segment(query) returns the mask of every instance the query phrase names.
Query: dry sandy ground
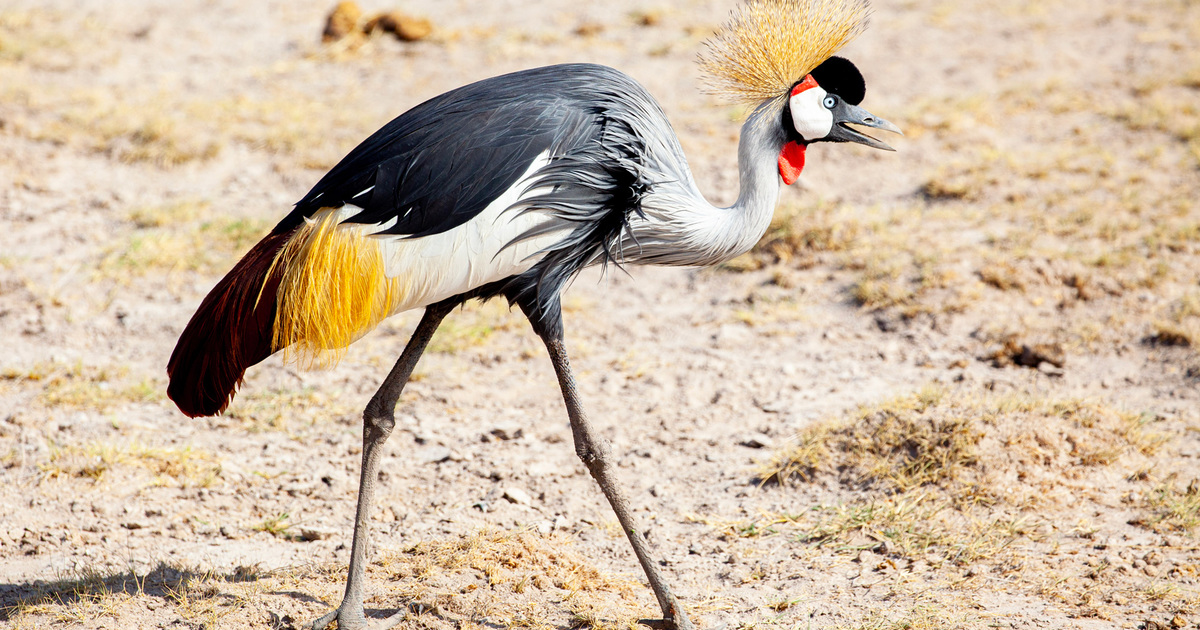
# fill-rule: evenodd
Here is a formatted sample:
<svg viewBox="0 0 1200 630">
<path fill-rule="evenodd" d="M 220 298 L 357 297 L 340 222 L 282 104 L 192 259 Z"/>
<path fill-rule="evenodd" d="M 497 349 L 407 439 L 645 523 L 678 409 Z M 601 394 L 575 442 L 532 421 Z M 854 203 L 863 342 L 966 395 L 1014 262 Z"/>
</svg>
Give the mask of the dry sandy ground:
<svg viewBox="0 0 1200 630">
<path fill-rule="evenodd" d="M 878 2 L 872 28 L 847 51 L 868 77 L 867 108 L 907 130 L 894 155 L 846 145 L 813 147 L 802 183 L 784 192 L 776 223 L 757 251 L 718 270 L 636 269 L 584 274 L 567 293 L 567 330 L 586 401 L 620 457 L 620 472 L 678 591 L 704 628 L 1200 627 L 1200 208 L 1200 4 L 1183 0 L 1122 2 Z M 428 40 L 320 44 L 327 2 L 7 0 L 0 10 L 0 626 L 26 628 L 299 627 L 339 601 L 361 448 L 358 415 L 417 318 L 401 315 L 353 347 L 337 368 L 307 373 L 273 359 L 256 368 L 225 417 L 187 421 L 164 396 L 164 365 L 178 334 L 209 286 L 343 154 L 390 117 L 439 92 L 489 75 L 555 62 L 592 61 L 616 66 L 643 82 L 669 112 L 704 190 L 722 204 L 736 196 L 735 141 L 742 111 L 699 92 L 692 58 L 731 2 L 408 2 L 400 8 L 433 20 Z M 453 315 L 401 401 L 376 510 L 368 611 L 406 614 L 405 628 L 624 626 L 656 610 L 619 529 L 578 461 L 545 353 L 517 316 L 492 303 Z M 363 3 L 368 12 L 396 8 L 382 0 Z"/>
</svg>

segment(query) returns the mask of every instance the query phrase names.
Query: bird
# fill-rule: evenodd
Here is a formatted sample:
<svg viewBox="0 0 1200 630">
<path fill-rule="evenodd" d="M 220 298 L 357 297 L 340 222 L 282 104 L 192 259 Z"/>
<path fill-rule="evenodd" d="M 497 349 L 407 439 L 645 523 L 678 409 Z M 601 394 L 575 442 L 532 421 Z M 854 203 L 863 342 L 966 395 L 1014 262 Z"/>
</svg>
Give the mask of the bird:
<svg viewBox="0 0 1200 630">
<path fill-rule="evenodd" d="M 691 630 L 694 626 L 663 576 L 617 479 L 610 449 L 585 411 L 566 349 L 560 297 L 565 286 L 584 268 L 601 265 L 710 266 L 748 252 L 767 230 L 783 186 L 795 183 L 805 165 L 807 146 L 821 142 L 847 142 L 893 150 L 850 125 L 900 133 L 900 128 L 860 107 L 866 84 L 855 64 L 834 54 L 865 29 L 871 10 L 866 0 L 747 0 L 735 8 L 697 57 L 710 91 L 751 105 L 737 145 L 740 192 L 734 205 L 720 209 L 704 200 L 665 112 L 647 90 L 628 75 L 606 66 L 581 63 L 533 68 L 478 81 L 427 100 L 393 119 L 348 153 L 210 291 L 184 329 L 168 362 L 168 395 L 187 417 L 209 416 L 224 412 L 250 367 L 277 353 L 306 367 L 336 361 L 351 344 L 392 315 L 423 308 L 423 314 L 400 356 L 364 409 L 361 473 L 346 587 L 339 606 L 313 622 L 312 628 L 393 627 L 400 619 L 367 620 L 363 605 L 368 528 L 383 447 L 394 427 L 398 398 L 440 322 L 463 302 L 501 297 L 520 309 L 547 349 L 565 404 L 577 454 L 608 500 L 655 594 L 663 618 L 642 620 L 653 627 Z"/>
</svg>

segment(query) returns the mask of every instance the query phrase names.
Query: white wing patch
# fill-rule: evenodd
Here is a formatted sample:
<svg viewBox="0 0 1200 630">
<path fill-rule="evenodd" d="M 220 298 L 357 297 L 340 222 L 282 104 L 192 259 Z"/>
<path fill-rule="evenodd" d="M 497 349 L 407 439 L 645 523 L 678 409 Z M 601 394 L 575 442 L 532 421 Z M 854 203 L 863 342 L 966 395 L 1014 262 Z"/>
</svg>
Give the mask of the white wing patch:
<svg viewBox="0 0 1200 630">
<path fill-rule="evenodd" d="M 446 232 L 417 238 L 389 235 L 378 235 L 384 258 L 386 276 L 400 280 L 404 300 L 393 309 L 394 313 L 427 305 L 528 270 L 538 262 L 543 251 L 566 236 L 572 226 L 513 243 L 515 238 L 551 219 L 547 213 L 519 208 L 505 212 L 523 198 L 540 193 L 537 189 L 526 192 L 531 176 L 550 163 L 549 152 L 538 155 L 517 182 L 469 221 Z M 374 234 L 388 228 L 386 224 L 368 228 L 367 233 Z"/>
</svg>

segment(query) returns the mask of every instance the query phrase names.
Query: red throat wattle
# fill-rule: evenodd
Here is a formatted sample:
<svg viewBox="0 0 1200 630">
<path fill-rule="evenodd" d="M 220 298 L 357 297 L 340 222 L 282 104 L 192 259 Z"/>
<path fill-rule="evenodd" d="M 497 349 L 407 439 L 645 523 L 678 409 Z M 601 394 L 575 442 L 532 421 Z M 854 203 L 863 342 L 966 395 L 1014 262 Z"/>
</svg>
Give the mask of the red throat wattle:
<svg viewBox="0 0 1200 630">
<path fill-rule="evenodd" d="M 805 160 L 806 144 L 789 141 L 783 148 L 779 155 L 778 162 L 779 173 L 785 185 L 791 185 L 798 179 L 805 165 Z"/>
</svg>

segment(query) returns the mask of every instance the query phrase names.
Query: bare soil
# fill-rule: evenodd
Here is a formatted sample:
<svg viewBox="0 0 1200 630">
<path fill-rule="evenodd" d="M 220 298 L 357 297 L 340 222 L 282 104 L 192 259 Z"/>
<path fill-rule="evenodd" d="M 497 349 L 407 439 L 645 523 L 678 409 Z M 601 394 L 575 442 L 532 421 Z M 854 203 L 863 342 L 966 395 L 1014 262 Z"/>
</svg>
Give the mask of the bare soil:
<svg viewBox="0 0 1200 630">
<path fill-rule="evenodd" d="M 854 146 L 813 146 L 802 181 L 784 192 L 776 222 L 757 250 L 719 269 L 589 270 L 565 295 L 568 339 L 585 400 L 619 457 L 622 478 L 676 589 L 702 627 L 861 628 L 1200 628 L 1200 47 L 1200 4 L 1186 0 L 1022 2 L 878 2 L 871 28 L 844 52 L 867 76 L 866 108 L 906 129 L 894 155 Z M 743 110 L 700 92 L 693 57 L 732 5 L 730 1 L 561 3 L 364 0 L 364 18 L 394 8 L 433 24 L 430 36 L 406 43 L 387 33 L 322 42 L 329 2 L 10 0 L 0 10 L 0 627 L 24 628 L 300 628 L 340 601 L 362 441 L 358 414 L 417 322 L 415 313 L 389 319 L 330 370 L 304 371 L 273 358 L 255 368 L 225 416 L 189 421 L 165 397 L 165 363 L 180 331 L 207 290 L 345 151 L 393 116 L 446 89 L 512 70 L 565 61 L 603 62 L 633 75 L 658 97 L 674 123 L 702 188 L 722 205 L 736 198 L 736 140 Z M 377 500 L 367 604 L 370 615 L 407 614 L 402 628 L 625 627 L 658 611 L 618 527 L 575 453 L 546 353 L 517 314 L 490 303 L 452 315 L 402 398 Z"/>
</svg>

